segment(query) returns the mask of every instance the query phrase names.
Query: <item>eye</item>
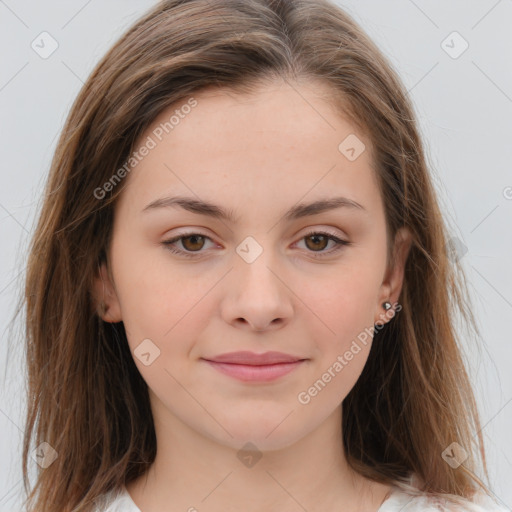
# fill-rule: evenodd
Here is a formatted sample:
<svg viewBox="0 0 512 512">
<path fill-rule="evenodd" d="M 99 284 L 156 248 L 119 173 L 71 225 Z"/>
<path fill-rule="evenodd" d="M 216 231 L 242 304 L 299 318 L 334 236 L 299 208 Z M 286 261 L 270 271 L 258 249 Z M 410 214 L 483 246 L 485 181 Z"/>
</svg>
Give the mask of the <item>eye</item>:
<svg viewBox="0 0 512 512">
<path fill-rule="evenodd" d="M 186 257 L 193 258 L 201 255 L 200 251 L 204 246 L 204 240 L 211 240 L 210 238 L 199 233 L 185 233 L 166 241 L 162 242 L 167 249 L 176 254 L 182 255 Z M 174 244 L 179 241 L 180 241 L 185 250 L 176 248 Z M 193 254 L 198 253 L 200 254 Z"/>
<path fill-rule="evenodd" d="M 306 246 L 313 249 L 312 252 L 317 254 L 312 255 L 317 258 L 329 255 L 340 250 L 343 246 L 347 246 L 352 243 L 339 238 L 335 235 L 331 233 L 322 231 L 311 231 L 300 239 L 306 241 Z M 327 246 L 329 241 L 334 242 L 334 247 L 328 251 L 324 251 L 325 247 Z"/>
<path fill-rule="evenodd" d="M 193 258 L 201 256 L 205 251 L 200 250 L 204 248 L 205 240 L 211 240 L 210 237 L 197 233 L 185 233 L 171 239 L 162 242 L 166 249 L 175 254 L 182 255 L 188 258 Z M 307 248 L 312 250 L 307 252 L 319 253 L 312 255 L 317 258 L 337 252 L 344 246 L 349 246 L 351 242 L 343 240 L 331 233 L 320 231 L 311 231 L 299 240 L 312 241 L 306 243 Z M 334 243 L 334 248 L 328 251 L 323 251 L 330 240 Z M 178 249 L 175 245 L 179 240 L 185 249 Z"/>
</svg>

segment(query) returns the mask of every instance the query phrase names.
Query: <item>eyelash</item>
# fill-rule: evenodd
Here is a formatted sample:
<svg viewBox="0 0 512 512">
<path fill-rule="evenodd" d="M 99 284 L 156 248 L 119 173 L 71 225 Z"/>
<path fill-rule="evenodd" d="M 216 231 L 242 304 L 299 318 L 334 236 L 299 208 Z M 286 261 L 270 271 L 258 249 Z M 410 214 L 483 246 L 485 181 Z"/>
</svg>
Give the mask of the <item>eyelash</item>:
<svg viewBox="0 0 512 512">
<path fill-rule="evenodd" d="M 193 258 L 200 257 L 204 251 L 198 251 L 194 252 L 181 250 L 176 248 L 172 244 L 182 239 L 194 236 L 200 236 L 211 241 L 211 238 L 196 232 L 188 232 L 190 233 L 185 233 L 171 239 L 162 242 L 166 249 L 172 252 L 188 258 Z M 311 231 L 299 239 L 302 240 L 313 235 L 319 235 L 326 236 L 337 244 L 335 247 L 329 251 L 317 253 L 314 251 L 310 251 L 314 258 L 321 258 L 339 251 L 345 246 L 351 245 L 351 242 L 343 240 L 328 232 L 322 231 Z"/>
</svg>

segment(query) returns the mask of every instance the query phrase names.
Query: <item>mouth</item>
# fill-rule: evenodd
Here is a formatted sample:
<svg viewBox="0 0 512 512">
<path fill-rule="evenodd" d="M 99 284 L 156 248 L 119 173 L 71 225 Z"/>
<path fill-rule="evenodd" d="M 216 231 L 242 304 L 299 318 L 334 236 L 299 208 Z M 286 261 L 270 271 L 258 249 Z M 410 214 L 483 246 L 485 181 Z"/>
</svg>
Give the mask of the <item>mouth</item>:
<svg viewBox="0 0 512 512">
<path fill-rule="evenodd" d="M 201 358 L 212 367 L 223 374 L 245 382 L 255 381 L 266 382 L 272 381 L 280 378 L 300 367 L 307 359 L 283 353 L 275 352 L 268 352 L 261 354 L 257 354 L 249 352 L 233 352 L 209 358 Z"/>
<path fill-rule="evenodd" d="M 304 360 L 287 363 L 279 363 L 268 365 L 249 365 L 229 363 L 221 363 L 208 360 L 204 360 L 221 373 L 245 382 L 252 381 L 259 381 L 266 382 L 275 380 L 291 372 L 297 368 L 302 364 Z"/>
</svg>

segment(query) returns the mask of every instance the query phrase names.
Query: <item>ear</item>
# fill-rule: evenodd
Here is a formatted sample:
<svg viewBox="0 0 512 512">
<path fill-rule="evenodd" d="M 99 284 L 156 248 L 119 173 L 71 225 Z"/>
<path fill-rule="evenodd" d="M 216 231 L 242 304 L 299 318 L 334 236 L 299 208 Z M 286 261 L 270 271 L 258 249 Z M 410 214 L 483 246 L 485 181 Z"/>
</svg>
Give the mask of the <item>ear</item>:
<svg viewBox="0 0 512 512">
<path fill-rule="evenodd" d="M 121 309 L 117 294 L 112 277 L 108 270 L 106 262 L 102 262 L 94 277 L 94 288 L 93 292 L 97 308 L 98 315 L 103 321 L 113 323 L 122 321 Z"/>
<path fill-rule="evenodd" d="M 384 323 L 390 320 L 393 316 L 389 314 L 385 315 L 385 310 L 382 305 L 386 301 L 390 302 L 393 306 L 397 302 L 401 292 L 403 283 L 405 266 L 412 242 L 412 234 L 407 228 L 403 227 L 398 230 L 396 234 L 393 248 L 394 254 L 394 266 L 390 263 L 380 289 L 379 296 L 379 301 L 377 305 L 377 310 L 375 316 L 374 323 Z"/>
</svg>

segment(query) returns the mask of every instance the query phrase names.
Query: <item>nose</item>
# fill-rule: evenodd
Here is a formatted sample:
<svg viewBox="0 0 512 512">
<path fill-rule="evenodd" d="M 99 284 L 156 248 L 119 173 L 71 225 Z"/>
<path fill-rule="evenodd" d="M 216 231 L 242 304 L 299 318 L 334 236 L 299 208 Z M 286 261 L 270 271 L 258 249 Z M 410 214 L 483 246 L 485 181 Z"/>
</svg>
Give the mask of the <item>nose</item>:
<svg viewBox="0 0 512 512">
<path fill-rule="evenodd" d="M 262 332 L 281 328 L 289 322 L 294 313 L 293 302 L 293 294 L 284 272 L 266 256 L 265 250 L 255 261 L 248 263 L 242 259 L 236 262 L 228 280 L 224 283 L 225 292 L 220 313 L 226 322 L 236 327 L 258 332 Z"/>
</svg>

